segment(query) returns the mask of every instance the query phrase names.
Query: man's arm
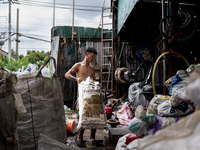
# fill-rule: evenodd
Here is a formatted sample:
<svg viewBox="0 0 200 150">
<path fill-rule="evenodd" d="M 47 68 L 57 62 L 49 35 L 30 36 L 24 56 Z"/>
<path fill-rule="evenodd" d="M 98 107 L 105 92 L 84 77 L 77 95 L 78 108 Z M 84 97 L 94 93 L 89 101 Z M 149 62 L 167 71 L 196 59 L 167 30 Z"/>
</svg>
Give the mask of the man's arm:
<svg viewBox="0 0 200 150">
<path fill-rule="evenodd" d="M 96 81 L 95 72 L 95 70 L 93 66 L 92 69 L 92 80 L 95 81 Z"/>
<path fill-rule="evenodd" d="M 78 71 L 79 65 L 77 62 L 71 69 L 69 69 L 65 75 L 65 79 L 66 78 L 70 80 L 77 81 L 77 78 L 72 75 L 74 73 Z"/>
</svg>

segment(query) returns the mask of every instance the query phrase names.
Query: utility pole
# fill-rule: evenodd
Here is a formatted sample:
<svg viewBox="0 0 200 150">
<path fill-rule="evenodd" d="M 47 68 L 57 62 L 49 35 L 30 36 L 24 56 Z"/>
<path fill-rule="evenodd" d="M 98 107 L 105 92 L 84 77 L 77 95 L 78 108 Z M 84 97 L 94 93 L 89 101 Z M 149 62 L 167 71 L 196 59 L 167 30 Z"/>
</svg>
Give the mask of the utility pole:
<svg viewBox="0 0 200 150">
<path fill-rule="evenodd" d="M 73 12 L 72 25 L 72 42 L 73 44 L 73 40 L 74 30 L 74 8 L 75 0 L 73 0 Z"/>
<path fill-rule="evenodd" d="M 16 32 L 17 30 L 16 37 L 16 60 L 18 60 L 18 46 L 19 38 L 18 40 L 19 34 L 19 8 L 17 8 L 17 21 L 16 28 L 17 26 Z"/>
<path fill-rule="evenodd" d="M 0 33 L 0 58 L 1 61 L 2 57 L 2 46 L 4 45 L 4 41 L 2 40 L 1 39 L 4 39 L 5 37 L 5 33 Z"/>
<path fill-rule="evenodd" d="M 3 41 L 0 41 L 0 61 L 2 58 L 2 47 L 4 43 Z"/>
<path fill-rule="evenodd" d="M 13 0 L 9 0 L 9 18 L 8 22 L 9 20 L 8 25 L 9 23 L 8 27 L 9 31 L 8 32 L 9 37 L 7 38 L 9 38 L 8 41 L 8 54 L 9 62 L 10 64 L 11 54 L 11 1 Z"/>
<path fill-rule="evenodd" d="M 54 0 L 53 7 L 53 29 L 55 25 L 55 0 Z"/>
</svg>

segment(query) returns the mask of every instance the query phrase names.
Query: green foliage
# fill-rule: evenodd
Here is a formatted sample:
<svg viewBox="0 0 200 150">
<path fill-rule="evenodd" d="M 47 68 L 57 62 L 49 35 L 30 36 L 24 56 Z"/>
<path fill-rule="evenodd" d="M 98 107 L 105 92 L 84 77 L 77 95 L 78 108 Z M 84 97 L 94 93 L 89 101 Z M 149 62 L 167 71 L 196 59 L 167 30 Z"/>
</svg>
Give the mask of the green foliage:
<svg viewBox="0 0 200 150">
<path fill-rule="evenodd" d="M 7 58 L 3 55 L 2 54 L 2 59 L 0 61 L 0 66 L 4 67 L 4 69 L 7 63 L 8 65 L 8 58 Z"/>
<path fill-rule="evenodd" d="M 22 54 L 20 55 L 19 56 L 20 59 L 24 58 L 24 55 Z"/>
<path fill-rule="evenodd" d="M 26 56 L 22 55 L 20 55 L 18 61 L 10 59 L 10 64 L 8 58 L 3 55 L 2 58 L 2 60 L 0 60 L 0 66 L 1 66 L 5 69 L 7 69 L 11 71 L 16 71 L 20 68 L 22 68 L 22 66 L 26 66 L 26 67 L 30 64 L 37 64 L 37 62 L 41 62 L 40 63 L 41 66 L 49 57 L 42 54 L 45 54 L 50 55 L 50 52 L 46 52 L 46 54 L 44 51 L 38 52 L 40 51 L 31 50 L 33 51 L 28 50 L 30 51 L 27 51 L 27 55 Z M 16 56 L 15 51 L 12 50 L 11 54 L 13 58 L 14 57 Z"/>
<path fill-rule="evenodd" d="M 8 58 L 4 56 L 2 56 L 2 60 L 0 60 L 0 64 L 3 68 L 13 71 L 17 71 L 20 66 L 20 62 L 19 64 L 18 62 L 11 59 L 10 64 Z"/>
<path fill-rule="evenodd" d="M 12 48 L 11 53 L 11 57 L 16 58 L 16 53 Z"/>
</svg>

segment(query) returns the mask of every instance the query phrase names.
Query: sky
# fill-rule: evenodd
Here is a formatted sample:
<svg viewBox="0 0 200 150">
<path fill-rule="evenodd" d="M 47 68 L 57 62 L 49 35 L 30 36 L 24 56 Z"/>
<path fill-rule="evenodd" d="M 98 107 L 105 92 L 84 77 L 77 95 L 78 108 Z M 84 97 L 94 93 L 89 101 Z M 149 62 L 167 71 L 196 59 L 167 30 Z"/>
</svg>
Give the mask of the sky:
<svg viewBox="0 0 200 150">
<path fill-rule="evenodd" d="M 11 6 L 11 32 L 16 34 L 17 28 L 16 30 L 17 18 L 17 9 L 19 9 L 19 33 L 26 36 L 19 37 L 20 42 L 18 43 L 19 55 L 21 54 L 26 55 L 27 50 L 45 51 L 46 52 L 51 50 L 51 42 L 50 44 L 51 36 L 51 30 L 53 26 L 53 6 L 54 0 L 12 0 L 13 2 Z M 74 0 L 75 5 L 74 16 L 74 26 L 98 28 L 101 21 L 102 7 L 110 7 L 110 0 Z M 73 10 L 73 0 L 55 0 L 55 26 L 72 26 Z M 8 0 L 0 0 L 0 40 L 4 40 L 8 38 L 8 33 L 9 7 Z M 16 35 L 13 35 L 11 41 L 12 39 L 11 45 L 11 49 L 16 50 Z M 2 47 L 4 51 L 8 52 L 8 41 L 6 41 Z M 35 37 L 37 39 L 31 39 Z M 42 40 L 35 40 L 40 39 Z"/>
</svg>

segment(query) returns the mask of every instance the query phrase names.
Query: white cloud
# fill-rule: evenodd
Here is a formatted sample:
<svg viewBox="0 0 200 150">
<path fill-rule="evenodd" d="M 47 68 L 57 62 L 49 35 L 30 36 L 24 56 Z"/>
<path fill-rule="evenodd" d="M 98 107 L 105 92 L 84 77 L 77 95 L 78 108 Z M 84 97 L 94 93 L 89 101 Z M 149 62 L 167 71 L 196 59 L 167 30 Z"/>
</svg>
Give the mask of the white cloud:
<svg viewBox="0 0 200 150">
<path fill-rule="evenodd" d="M 34 0 L 30 1 L 26 0 L 17 0 L 22 4 L 12 4 L 11 9 L 12 7 L 11 15 L 12 28 L 11 32 L 16 32 L 16 24 L 17 8 L 19 8 L 19 32 L 26 35 L 33 37 L 50 41 L 51 29 L 53 25 L 53 0 L 42 0 L 44 1 Z M 97 28 L 99 24 L 101 16 L 101 12 L 97 12 L 102 9 L 100 8 L 103 6 L 104 0 L 75 0 L 75 8 L 74 25 L 77 26 L 92 27 Z M 55 26 L 72 26 L 72 12 L 73 0 L 55 0 L 56 6 L 60 7 L 71 8 L 67 9 L 57 8 L 55 10 Z M 25 56 L 27 50 L 39 50 L 50 51 L 51 44 L 49 43 L 24 37 L 20 37 L 19 50 L 19 54 L 24 54 Z M 8 4 L 2 4 L 2 1 L 0 1 L 0 32 L 8 32 Z M 6 52 L 8 48 L 8 42 L 5 42 L 3 48 Z M 105 6 L 110 7 L 110 0 L 105 0 Z M 15 41 L 12 41 L 12 49 L 16 49 L 16 45 Z M 78 9 L 82 9 L 97 10 L 95 11 L 90 11 L 76 10 Z M 47 4 L 52 5 L 52 7 L 43 7 L 47 5 Z M 34 4 L 38 6 L 29 6 Z M 14 36 L 11 38 L 13 39 L 16 37 Z M 28 5 L 22 5 L 26 3 Z M 56 5 L 58 4 L 64 4 L 62 5 Z M 67 6 L 67 4 L 70 5 L 71 6 Z M 6 0 L 3 1 L 6 2 Z"/>
</svg>

